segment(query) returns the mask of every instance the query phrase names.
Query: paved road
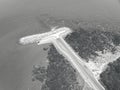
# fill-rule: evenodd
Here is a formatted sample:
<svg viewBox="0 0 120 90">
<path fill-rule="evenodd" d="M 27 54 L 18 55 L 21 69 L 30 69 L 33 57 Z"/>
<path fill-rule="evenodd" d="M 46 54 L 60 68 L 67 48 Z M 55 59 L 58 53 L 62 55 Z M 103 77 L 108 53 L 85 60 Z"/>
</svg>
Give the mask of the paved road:
<svg viewBox="0 0 120 90">
<path fill-rule="evenodd" d="M 61 53 L 62 54 L 66 57 L 68 58 L 68 59 L 78 71 L 88 84 L 94 88 L 96 90 L 105 90 L 101 84 L 96 80 L 91 72 L 85 65 L 83 61 L 74 51 L 64 40 L 61 36 L 59 39 L 58 37 L 55 41 L 54 39 L 53 42 L 56 47 Z"/>
<path fill-rule="evenodd" d="M 71 32 L 71 30 L 64 28 L 60 29 L 56 29 L 54 32 L 54 30 L 47 33 L 39 34 L 28 36 L 24 38 L 23 38 L 19 41 L 23 44 L 36 43 L 36 41 L 38 45 L 52 42 L 61 54 L 66 57 L 77 70 L 86 82 L 92 87 L 96 90 L 104 90 L 103 86 L 95 79 L 92 73 L 85 65 L 82 59 L 83 58 L 80 58 L 70 46 L 70 45 L 66 43 L 66 42 L 63 38 L 64 36 L 70 32 Z"/>
</svg>

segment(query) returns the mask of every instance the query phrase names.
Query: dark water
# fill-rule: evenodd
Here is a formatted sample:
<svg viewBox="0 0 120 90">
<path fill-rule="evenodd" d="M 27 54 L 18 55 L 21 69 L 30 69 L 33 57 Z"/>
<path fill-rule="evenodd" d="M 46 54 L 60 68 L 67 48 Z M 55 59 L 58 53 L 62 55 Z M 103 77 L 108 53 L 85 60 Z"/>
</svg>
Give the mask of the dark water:
<svg viewBox="0 0 120 90">
<path fill-rule="evenodd" d="M 30 88 L 31 83 L 29 78 L 31 73 L 32 65 L 45 60 L 40 56 L 45 56 L 43 52 L 41 54 L 42 46 L 41 48 L 37 46 L 36 47 L 32 46 L 22 46 L 18 44 L 18 42 L 19 38 L 23 36 L 40 32 L 44 32 L 48 31 L 48 29 L 43 27 L 42 26 L 35 17 L 40 17 L 40 15 L 46 13 L 59 18 L 70 18 L 74 19 L 75 18 L 79 18 L 87 20 L 97 20 L 101 22 L 107 21 L 110 22 L 120 22 L 120 4 L 118 0 L 101 0 L 103 1 L 97 0 L 50 0 L 34 0 L 36 1 L 30 0 L 0 0 L 0 90 L 27 90 L 29 86 Z"/>
</svg>

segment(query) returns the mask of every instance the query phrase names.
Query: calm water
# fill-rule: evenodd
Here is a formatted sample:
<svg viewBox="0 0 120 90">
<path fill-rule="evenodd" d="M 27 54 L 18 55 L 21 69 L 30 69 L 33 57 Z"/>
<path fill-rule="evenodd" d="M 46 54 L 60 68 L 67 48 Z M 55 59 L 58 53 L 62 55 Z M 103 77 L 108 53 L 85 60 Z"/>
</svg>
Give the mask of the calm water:
<svg viewBox="0 0 120 90">
<path fill-rule="evenodd" d="M 18 41 L 21 36 L 23 36 L 35 33 L 48 31 L 49 30 L 41 26 L 35 18 L 37 15 L 39 18 L 40 14 L 42 14 L 47 13 L 53 16 L 67 18 L 80 18 L 88 20 L 96 20 L 103 21 L 116 22 L 120 22 L 120 4 L 118 0 L 0 0 L 0 90 L 28 90 L 28 89 L 31 85 L 30 79 L 30 75 L 32 67 L 32 65 L 38 63 L 38 62 L 43 63 L 44 63 L 45 59 L 41 57 L 47 55 L 44 53 L 40 51 L 43 49 L 37 46 L 24 46 L 18 45 Z M 40 89 L 35 89 L 38 90 Z"/>
</svg>

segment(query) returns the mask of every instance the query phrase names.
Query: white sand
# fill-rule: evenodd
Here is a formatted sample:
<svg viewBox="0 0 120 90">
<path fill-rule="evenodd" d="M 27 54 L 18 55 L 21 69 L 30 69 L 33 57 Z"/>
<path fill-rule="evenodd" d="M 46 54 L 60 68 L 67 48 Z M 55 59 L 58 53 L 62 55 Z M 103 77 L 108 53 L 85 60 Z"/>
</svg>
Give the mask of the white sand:
<svg viewBox="0 0 120 90">
<path fill-rule="evenodd" d="M 99 75 L 105 70 L 108 64 L 109 63 L 114 61 L 120 57 L 120 47 L 115 47 L 117 48 L 117 52 L 116 50 L 115 54 L 113 54 L 109 51 L 103 54 L 101 52 L 97 52 L 99 56 L 98 56 L 93 60 L 94 59 L 89 59 L 89 61 L 90 62 L 86 63 L 86 65 L 93 73 L 95 77 L 95 78 L 99 79 Z"/>
</svg>

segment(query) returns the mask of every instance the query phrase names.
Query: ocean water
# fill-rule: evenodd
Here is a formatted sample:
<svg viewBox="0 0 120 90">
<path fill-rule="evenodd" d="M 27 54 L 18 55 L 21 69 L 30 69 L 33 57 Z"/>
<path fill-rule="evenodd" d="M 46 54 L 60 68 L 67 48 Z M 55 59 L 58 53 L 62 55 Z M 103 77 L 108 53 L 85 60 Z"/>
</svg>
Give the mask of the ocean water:
<svg viewBox="0 0 120 90">
<path fill-rule="evenodd" d="M 32 45 L 24 46 L 18 44 L 19 37 L 20 38 L 27 35 L 49 31 L 49 29 L 44 27 L 39 21 L 36 17 L 40 17 L 40 15 L 45 14 L 47 14 L 57 18 L 61 18 L 74 19 L 78 18 L 84 20 L 92 21 L 96 20 L 102 22 L 106 21 L 111 22 L 119 23 L 120 21 L 120 4 L 118 0 L 101 0 L 103 1 L 97 0 L 34 0 L 36 1 L 30 0 L 0 0 L 0 90 L 28 90 L 28 89 L 31 85 L 30 77 L 31 73 L 32 65 L 39 63 L 45 64 L 46 60 L 45 57 L 46 53 L 42 51 L 42 46 L 36 46 Z M 33 87 L 34 89 L 39 90 L 39 85 L 38 88 Z"/>
</svg>

